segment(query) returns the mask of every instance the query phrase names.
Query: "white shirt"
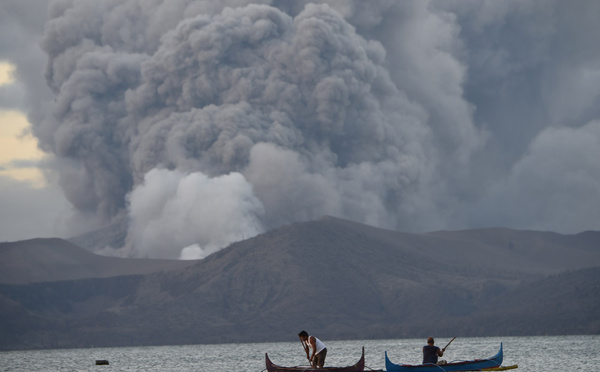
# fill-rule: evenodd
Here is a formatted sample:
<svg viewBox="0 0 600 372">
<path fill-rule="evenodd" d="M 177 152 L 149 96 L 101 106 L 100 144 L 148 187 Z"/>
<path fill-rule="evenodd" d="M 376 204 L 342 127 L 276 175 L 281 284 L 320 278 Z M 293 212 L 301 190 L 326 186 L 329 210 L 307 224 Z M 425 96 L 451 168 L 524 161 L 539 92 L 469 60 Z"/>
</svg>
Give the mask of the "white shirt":
<svg viewBox="0 0 600 372">
<path fill-rule="evenodd" d="M 310 337 L 313 337 L 315 340 L 315 346 L 316 348 L 315 355 L 319 353 L 326 348 L 325 344 L 320 340 L 317 338 L 313 336 L 309 336 L 309 340 L 308 344 L 309 348 L 312 348 L 312 344 L 310 342 Z"/>
</svg>

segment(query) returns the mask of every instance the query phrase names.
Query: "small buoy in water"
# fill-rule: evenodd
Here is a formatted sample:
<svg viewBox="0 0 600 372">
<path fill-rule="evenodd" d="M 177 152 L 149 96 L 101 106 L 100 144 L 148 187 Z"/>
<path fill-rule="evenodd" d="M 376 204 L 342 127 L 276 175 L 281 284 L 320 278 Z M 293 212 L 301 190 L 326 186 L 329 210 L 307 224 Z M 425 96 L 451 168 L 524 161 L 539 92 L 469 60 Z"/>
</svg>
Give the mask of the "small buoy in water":
<svg viewBox="0 0 600 372">
<path fill-rule="evenodd" d="M 109 364 L 108 360 L 96 360 L 95 364 L 98 365 L 109 365 Z"/>
</svg>

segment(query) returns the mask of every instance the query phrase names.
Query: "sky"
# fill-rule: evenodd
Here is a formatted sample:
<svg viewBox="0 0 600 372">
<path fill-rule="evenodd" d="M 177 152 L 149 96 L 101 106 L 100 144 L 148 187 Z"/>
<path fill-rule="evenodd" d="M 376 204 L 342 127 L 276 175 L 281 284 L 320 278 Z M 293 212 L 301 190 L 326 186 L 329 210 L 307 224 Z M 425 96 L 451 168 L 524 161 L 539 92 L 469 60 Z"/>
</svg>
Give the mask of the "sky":
<svg viewBox="0 0 600 372">
<path fill-rule="evenodd" d="M 67 238 L 127 220 L 125 247 L 103 249 L 102 254 L 158 258 L 201 258 L 236 241 L 285 225 L 331 215 L 379 227 L 409 232 L 500 227 L 572 233 L 600 229 L 600 26 L 600 3 L 593 0 L 556 1 L 548 0 L 341 1 L 45 0 L 6 0 L 0 3 L 0 242 L 54 236 Z"/>
</svg>

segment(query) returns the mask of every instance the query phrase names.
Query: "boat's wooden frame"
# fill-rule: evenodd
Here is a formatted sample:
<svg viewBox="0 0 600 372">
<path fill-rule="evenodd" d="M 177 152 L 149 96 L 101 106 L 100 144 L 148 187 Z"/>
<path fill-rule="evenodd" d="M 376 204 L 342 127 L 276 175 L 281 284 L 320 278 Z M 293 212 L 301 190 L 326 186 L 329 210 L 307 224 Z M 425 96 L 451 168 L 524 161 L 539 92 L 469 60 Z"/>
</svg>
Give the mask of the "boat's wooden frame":
<svg viewBox="0 0 600 372">
<path fill-rule="evenodd" d="M 342 367 L 331 367 L 325 366 L 322 368 L 313 368 L 310 366 L 305 366 L 285 367 L 274 364 L 269 358 L 267 353 L 265 353 L 266 368 L 267 372 L 363 372 L 365 365 L 364 350 L 364 346 L 362 349 L 362 354 L 358 362 L 352 366 Z"/>
</svg>

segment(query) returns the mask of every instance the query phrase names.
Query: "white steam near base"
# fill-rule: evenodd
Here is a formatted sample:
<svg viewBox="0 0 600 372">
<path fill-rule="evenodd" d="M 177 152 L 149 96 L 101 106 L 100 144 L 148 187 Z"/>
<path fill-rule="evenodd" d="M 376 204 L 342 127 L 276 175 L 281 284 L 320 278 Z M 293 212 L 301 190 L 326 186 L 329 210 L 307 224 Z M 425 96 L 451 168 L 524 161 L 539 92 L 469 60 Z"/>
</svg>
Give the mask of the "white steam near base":
<svg viewBox="0 0 600 372">
<path fill-rule="evenodd" d="M 133 190 L 129 196 L 131 220 L 127 238 L 127 247 L 131 255 L 141 257 L 195 259 L 202 258 L 233 242 L 254 236 L 263 231 L 259 217 L 265 212 L 262 203 L 252 194 L 252 187 L 240 173 L 232 173 L 214 178 L 210 178 L 199 172 L 185 174 L 178 170 L 154 169 L 145 175 L 144 181 Z"/>
</svg>

